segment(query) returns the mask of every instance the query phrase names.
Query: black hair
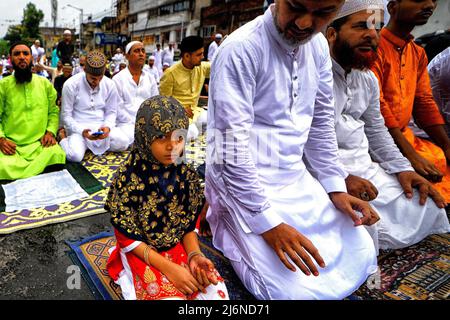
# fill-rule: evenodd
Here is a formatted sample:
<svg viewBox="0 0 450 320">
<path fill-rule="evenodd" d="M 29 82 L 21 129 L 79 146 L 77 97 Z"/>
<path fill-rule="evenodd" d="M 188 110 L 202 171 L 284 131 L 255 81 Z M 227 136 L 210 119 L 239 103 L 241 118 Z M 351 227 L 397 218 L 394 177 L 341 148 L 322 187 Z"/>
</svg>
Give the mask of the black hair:
<svg viewBox="0 0 450 320">
<path fill-rule="evenodd" d="M 22 41 L 18 41 L 14 43 L 10 46 L 9 52 L 10 56 L 12 56 L 12 52 L 15 47 L 20 45 L 24 45 L 28 47 L 30 50 L 31 53 L 31 47 L 28 42 Z"/>
<path fill-rule="evenodd" d="M 192 53 L 202 48 L 203 48 L 204 44 L 203 38 L 198 36 L 189 36 L 185 38 L 181 41 L 180 47 L 181 55 L 182 57 L 184 53 Z"/>
<path fill-rule="evenodd" d="M 349 16 L 345 16 L 331 22 L 328 27 L 332 27 L 333 28 L 338 32 L 339 32 L 341 28 L 348 20 Z"/>
</svg>

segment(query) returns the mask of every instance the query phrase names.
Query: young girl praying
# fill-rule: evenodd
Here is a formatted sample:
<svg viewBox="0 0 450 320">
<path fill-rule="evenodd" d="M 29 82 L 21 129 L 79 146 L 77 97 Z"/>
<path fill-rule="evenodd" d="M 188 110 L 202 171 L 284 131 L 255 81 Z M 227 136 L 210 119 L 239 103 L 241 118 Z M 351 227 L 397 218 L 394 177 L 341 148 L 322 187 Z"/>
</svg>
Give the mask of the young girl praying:
<svg viewBox="0 0 450 320">
<path fill-rule="evenodd" d="M 203 300 L 230 299 L 223 280 L 216 270 L 212 262 L 204 256 L 200 249 L 195 229 L 197 218 L 205 203 L 204 195 L 197 172 L 188 165 L 181 161 L 185 145 L 185 138 L 189 124 L 188 118 L 182 105 L 172 97 L 157 96 L 144 101 L 137 114 L 135 129 L 135 142 L 128 158 L 118 170 L 112 184 L 104 207 L 111 215 L 111 221 L 114 228 L 117 244 L 110 254 L 107 266 L 109 274 L 121 288 L 124 298 L 128 300 L 192 299 Z"/>
</svg>

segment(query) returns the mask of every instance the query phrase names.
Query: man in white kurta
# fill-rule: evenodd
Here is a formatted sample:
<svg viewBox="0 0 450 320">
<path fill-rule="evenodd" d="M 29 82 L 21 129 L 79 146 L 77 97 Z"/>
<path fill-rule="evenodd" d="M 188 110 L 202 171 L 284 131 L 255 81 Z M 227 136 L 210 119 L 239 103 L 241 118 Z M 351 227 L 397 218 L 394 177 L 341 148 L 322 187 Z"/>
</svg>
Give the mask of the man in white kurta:
<svg viewBox="0 0 450 320">
<path fill-rule="evenodd" d="M 428 65 L 428 70 L 430 78 L 430 83 L 432 90 L 434 98 L 446 122 L 446 126 L 448 135 L 450 136 L 450 47 L 449 47 L 434 57 L 432 61 Z"/>
<path fill-rule="evenodd" d="M 216 53 L 217 55 L 217 50 L 222 39 L 222 34 L 218 33 L 215 36 L 214 40 L 211 42 L 208 48 L 208 53 L 207 60 L 212 62 L 215 57 Z"/>
<path fill-rule="evenodd" d="M 156 66 L 155 63 L 155 58 L 152 54 L 148 59 L 148 64 L 144 65 L 144 70 L 152 75 L 157 85 L 159 85 L 160 79 L 162 75 L 162 70 L 160 74 L 160 72 Z"/>
<path fill-rule="evenodd" d="M 163 64 L 162 60 L 163 50 L 162 51 L 161 46 L 158 42 L 158 44 L 156 44 L 156 48 L 153 52 L 153 56 L 155 57 L 155 65 L 159 71 L 161 76 L 162 74 L 163 68 Z"/>
<path fill-rule="evenodd" d="M 121 48 L 117 48 L 116 50 L 116 54 L 111 58 L 112 61 L 115 65 L 115 72 L 118 72 L 119 70 L 120 63 L 125 62 L 125 57 L 123 53 L 122 52 Z"/>
<path fill-rule="evenodd" d="M 174 64 L 174 57 L 175 51 L 174 46 L 172 42 L 170 42 L 168 46 L 162 53 L 162 58 L 161 56 L 162 62 L 162 64 L 167 63 L 171 66 Z"/>
<path fill-rule="evenodd" d="M 246 288 L 258 299 L 343 299 L 357 289 L 377 267 L 376 252 L 370 235 L 361 224 L 373 224 L 378 219 L 368 204 L 347 194 L 345 184 L 346 173 L 339 164 L 334 126 L 334 113 L 331 63 L 326 40 L 318 31 L 336 14 L 343 1 L 330 0 L 315 2 L 298 0 L 293 2 L 308 14 L 302 15 L 285 0 L 281 0 L 270 6 L 264 14 L 231 34 L 222 44 L 212 66 L 208 112 L 206 196 L 210 206 L 207 216 L 213 235 L 213 243 L 230 261 Z M 319 172 L 317 181 L 306 168 L 303 157 Z M 363 222 L 356 217 L 353 209 L 357 208 L 364 213 Z"/>
<path fill-rule="evenodd" d="M 116 123 L 117 130 L 127 139 L 127 146 L 130 146 L 134 141 L 134 135 L 136 115 L 139 108 L 145 100 L 159 94 L 159 90 L 152 74 L 148 71 L 143 71 L 146 55 L 145 48 L 142 42 L 135 41 L 128 44 L 125 51 L 127 59 L 129 63 L 128 67 L 123 70 L 113 77 L 121 102 Z"/>
<path fill-rule="evenodd" d="M 116 86 L 112 80 L 104 76 L 106 65 L 106 57 L 98 51 L 94 51 L 89 53 L 86 59 L 85 72 L 73 76 L 65 82 L 62 94 L 62 120 L 66 133 L 60 143 L 65 152 L 69 161 L 78 162 L 82 160 L 87 149 L 89 149 L 96 155 L 101 155 L 108 150 L 118 152 L 126 150 L 128 146 L 128 139 L 116 129 L 116 121 L 119 105 L 121 101 L 117 91 Z M 95 133 L 104 132 L 100 135 L 93 135 Z"/>
<path fill-rule="evenodd" d="M 444 207 L 443 199 L 427 180 L 415 173 L 409 161 L 402 155 L 385 126 L 380 109 L 380 94 L 377 78 L 368 68 L 370 66 L 371 56 L 376 54 L 380 30 L 366 25 L 374 9 L 383 10 L 383 0 L 348 0 L 343 7 L 327 31 L 333 63 L 336 129 L 339 152 L 339 157 L 349 175 L 346 180 L 348 193 L 363 198 L 367 197 L 380 216 L 380 221 L 373 226 L 367 227 L 373 238 L 376 247 L 380 249 L 398 249 L 415 244 L 430 234 L 449 232 L 450 228 Z M 420 198 L 429 196 L 434 199 L 423 204 L 419 203 Z"/>
</svg>

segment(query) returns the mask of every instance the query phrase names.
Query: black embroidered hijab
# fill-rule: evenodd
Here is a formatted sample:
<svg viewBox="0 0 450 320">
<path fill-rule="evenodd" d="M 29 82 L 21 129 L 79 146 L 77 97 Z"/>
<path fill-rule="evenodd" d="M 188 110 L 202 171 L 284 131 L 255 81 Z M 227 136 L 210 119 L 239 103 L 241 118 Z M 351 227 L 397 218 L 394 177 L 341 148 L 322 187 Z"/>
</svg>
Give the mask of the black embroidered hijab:
<svg viewBox="0 0 450 320">
<path fill-rule="evenodd" d="M 178 244 L 186 234 L 194 230 L 197 218 L 205 202 L 204 195 L 197 172 L 184 162 L 167 166 L 162 165 L 152 154 L 150 146 L 154 140 L 174 131 L 186 133 L 189 125 L 189 121 L 185 111 L 181 104 L 172 97 L 157 96 L 144 101 L 137 113 L 135 129 L 135 141 L 129 156 L 125 162 L 118 170 L 110 188 L 104 208 L 111 213 L 111 221 L 113 226 L 130 239 L 145 242 L 160 251 L 166 251 Z"/>
</svg>

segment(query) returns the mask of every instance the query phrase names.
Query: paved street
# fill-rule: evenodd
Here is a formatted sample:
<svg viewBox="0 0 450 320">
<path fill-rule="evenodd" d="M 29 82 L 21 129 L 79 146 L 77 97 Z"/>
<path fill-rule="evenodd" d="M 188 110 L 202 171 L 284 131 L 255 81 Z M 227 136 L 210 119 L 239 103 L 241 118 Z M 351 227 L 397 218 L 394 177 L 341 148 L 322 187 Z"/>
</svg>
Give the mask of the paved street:
<svg viewBox="0 0 450 320">
<path fill-rule="evenodd" d="M 69 240 L 73 241 L 105 231 L 110 229 L 109 216 L 107 213 L 77 220 L 66 223 L 51 225 L 35 229 L 17 232 L 13 234 L 0 237 L 0 294 L 0 299 L 41 299 L 90 300 L 95 299 L 83 279 L 80 290 L 69 290 L 66 283 L 69 276 L 67 269 L 72 263 L 66 252 L 70 250 L 64 241 Z"/>
</svg>

